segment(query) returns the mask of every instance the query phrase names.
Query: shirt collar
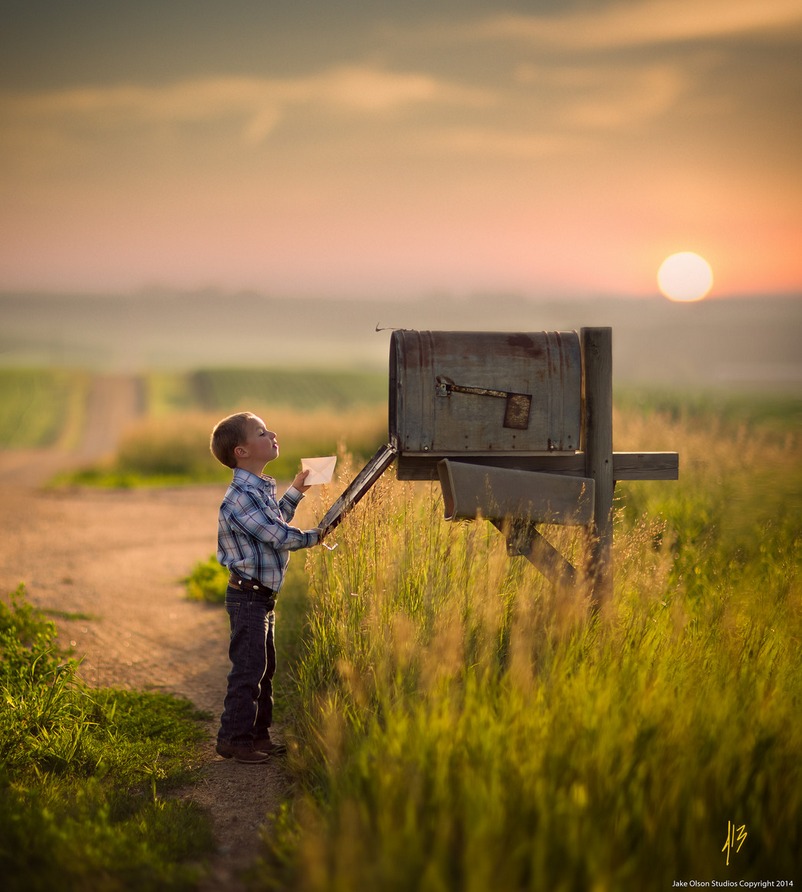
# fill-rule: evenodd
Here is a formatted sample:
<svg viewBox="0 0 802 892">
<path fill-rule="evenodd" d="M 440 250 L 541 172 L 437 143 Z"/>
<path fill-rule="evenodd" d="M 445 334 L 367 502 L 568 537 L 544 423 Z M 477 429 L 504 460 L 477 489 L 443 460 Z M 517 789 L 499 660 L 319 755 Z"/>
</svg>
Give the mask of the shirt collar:
<svg viewBox="0 0 802 892">
<path fill-rule="evenodd" d="M 255 486 L 259 487 L 263 484 L 274 485 L 275 479 L 265 474 L 257 475 L 252 472 L 238 467 L 234 469 L 233 476 L 234 481 L 245 486 Z"/>
</svg>

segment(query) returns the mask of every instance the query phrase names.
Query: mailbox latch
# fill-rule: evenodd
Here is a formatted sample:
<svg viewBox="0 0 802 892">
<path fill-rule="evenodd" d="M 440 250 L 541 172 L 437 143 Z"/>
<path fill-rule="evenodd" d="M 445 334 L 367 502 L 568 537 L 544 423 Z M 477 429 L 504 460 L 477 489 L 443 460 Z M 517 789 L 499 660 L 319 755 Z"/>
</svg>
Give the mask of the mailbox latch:
<svg viewBox="0 0 802 892">
<path fill-rule="evenodd" d="M 441 397 L 447 397 L 454 393 L 468 394 L 506 399 L 503 427 L 525 431 L 528 427 L 532 398 L 531 394 L 526 394 L 474 386 L 458 385 L 445 376 L 436 376 L 436 394 Z"/>
</svg>

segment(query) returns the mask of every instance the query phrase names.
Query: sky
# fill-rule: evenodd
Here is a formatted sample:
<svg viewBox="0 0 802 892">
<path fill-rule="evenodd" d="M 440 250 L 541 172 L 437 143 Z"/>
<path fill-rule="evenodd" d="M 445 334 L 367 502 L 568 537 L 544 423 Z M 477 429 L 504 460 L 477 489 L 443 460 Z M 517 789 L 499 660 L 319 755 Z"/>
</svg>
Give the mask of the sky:
<svg viewBox="0 0 802 892">
<path fill-rule="evenodd" d="M 656 272 L 664 257 L 678 251 L 697 251 L 715 272 L 712 296 L 802 294 L 802 8 L 800 0 L 349 0 L 156 0 L 0 0 L 0 291 L 131 292 L 151 288 L 245 290 L 280 296 L 386 297 L 510 293 L 540 297 L 657 295 Z"/>
</svg>

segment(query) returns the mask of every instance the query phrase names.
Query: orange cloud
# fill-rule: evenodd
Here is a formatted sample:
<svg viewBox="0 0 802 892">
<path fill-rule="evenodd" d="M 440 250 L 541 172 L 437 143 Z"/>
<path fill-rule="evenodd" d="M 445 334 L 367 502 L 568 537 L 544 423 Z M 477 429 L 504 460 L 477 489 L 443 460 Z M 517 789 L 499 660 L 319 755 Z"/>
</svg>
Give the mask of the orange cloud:
<svg viewBox="0 0 802 892">
<path fill-rule="evenodd" d="M 49 91 L 35 95 L 0 94 L 0 114 L 7 137 L 16 131 L 72 129 L 78 123 L 104 133 L 121 126 L 217 122 L 226 119 L 239 119 L 243 140 L 251 144 L 265 140 L 290 107 L 301 105 L 367 114 L 383 113 L 418 105 L 444 103 L 466 106 L 487 105 L 493 97 L 489 91 L 460 87 L 428 75 L 411 72 L 391 72 L 367 66 L 346 66 L 295 79 L 276 79 L 249 77 L 209 77 L 156 86 L 119 85 Z M 19 139 L 20 147 L 30 141 Z"/>
<path fill-rule="evenodd" d="M 502 15 L 489 18 L 464 30 L 463 34 L 483 39 L 498 39 L 556 45 L 566 48 L 581 49 L 596 48 L 615 49 L 631 46 L 645 46 L 670 42 L 717 38 L 757 31 L 781 29 L 802 23 L 802 9 L 796 0 L 767 0 L 757 3 L 752 0 L 707 0 L 703 3 L 693 0 L 649 0 L 634 2 L 627 1 L 608 6 L 600 6 L 558 16 Z"/>
</svg>

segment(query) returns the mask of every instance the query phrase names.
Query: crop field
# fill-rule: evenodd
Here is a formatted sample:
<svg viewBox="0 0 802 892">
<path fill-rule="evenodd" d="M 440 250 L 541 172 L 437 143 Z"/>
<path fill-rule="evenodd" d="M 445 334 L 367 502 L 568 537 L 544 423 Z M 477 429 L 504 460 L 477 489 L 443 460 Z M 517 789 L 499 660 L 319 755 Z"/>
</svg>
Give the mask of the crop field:
<svg viewBox="0 0 802 892">
<path fill-rule="evenodd" d="M 338 550 L 309 552 L 310 606 L 301 655 L 294 667 L 301 795 L 285 810 L 269 839 L 257 887 L 265 889 L 524 890 L 668 890 L 675 881 L 798 881 L 802 838 L 802 722 L 802 594 L 799 575 L 802 454 L 792 405 L 780 412 L 696 403 L 616 412 L 616 448 L 675 449 L 681 453 L 680 481 L 620 484 L 616 492 L 615 598 L 591 618 L 582 592 L 560 600 L 527 561 L 508 558 L 502 537 L 485 522 L 450 524 L 442 520 L 442 502 L 437 485 L 397 483 L 390 470 L 334 537 Z M 566 553 L 581 561 L 582 535 L 553 529 L 547 533 Z"/>
<path fill-rule="evenodd" d="M 30 370 L 26 369 L 1 369 L 0 374 L 0 448 L 26 448 L 59 445 L 70 447 L 80 433 L 90 376 L 84 373 L 57 369 Z"/>
</svg>

